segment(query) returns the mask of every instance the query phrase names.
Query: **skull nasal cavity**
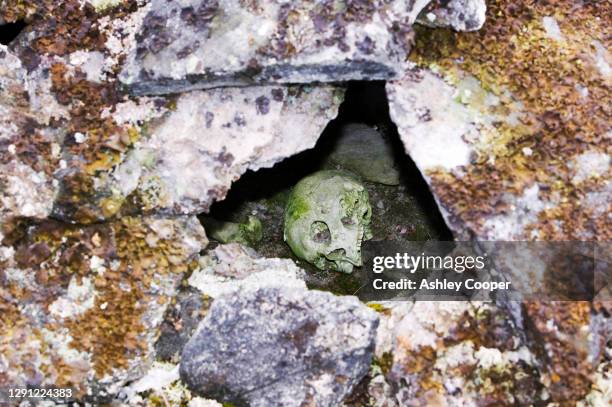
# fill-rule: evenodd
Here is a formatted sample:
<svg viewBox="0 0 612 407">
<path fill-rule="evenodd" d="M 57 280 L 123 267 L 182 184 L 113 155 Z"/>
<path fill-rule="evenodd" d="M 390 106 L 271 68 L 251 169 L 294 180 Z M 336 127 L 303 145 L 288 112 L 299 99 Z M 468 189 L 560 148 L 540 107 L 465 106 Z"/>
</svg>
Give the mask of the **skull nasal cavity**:
<svg viewBox="0 0 612 407">
<path fill-rule="evenodd" d="M 311 236 L 313 240 L 318 243 L 331 244 L 331 233 L 327 224 L 321 221 L 317 221 L 311 224 Z"/>
</svg>

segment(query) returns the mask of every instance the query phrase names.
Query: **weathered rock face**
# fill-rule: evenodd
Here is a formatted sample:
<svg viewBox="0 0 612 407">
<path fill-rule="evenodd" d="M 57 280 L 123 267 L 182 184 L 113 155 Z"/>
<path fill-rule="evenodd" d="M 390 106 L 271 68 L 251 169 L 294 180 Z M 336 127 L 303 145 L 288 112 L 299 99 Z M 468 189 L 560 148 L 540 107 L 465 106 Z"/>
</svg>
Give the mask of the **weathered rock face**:
<svg viewBox="0 0 612 407">
<path fill-rule="evenodd" d="M 197 393 L 239 405 L 260 406 L 299 406 L 304 405 L 337 406 L 368 371 L 374 344 L 374 336 L 378 321 L 374 312 L 358 302 L 355 297 L 336 297 L 329 293 L 276 287 L 242 291 L 239 295 L 222 296 L 215 300 L 207 316 L 183 351 L 181 363 L 181 378 Z"/>
<path fill-rule="evenodd" d="M 299 268 L 289 259 L 266 258 L 260 256 L 251 249 L 240 244 L 232 243 L 218 246 L 208 254 L 200 258 L 198 269 L 193 272 L 188 281 L 190 286 L 197 288 L 201 292 L 213 298 L 232 293 L 238 293 L 242 290 L 274 286 L 281 286 L 287 288 L 306 288 L 304 280 L 304 271 Z"/>
<path fill-rule="evenodd" d="M 611 237 L 608 215 L 611 208 L 609 139 L 610 127 L 609 57 L 602 49 L 605 29 L 599 16 L 610 12 L 608 4 L 601 7 L 588 4 L 575 8 L 572 1 L 550 5 L 507 4 L 499 2 L 490 5 L 489 21 L 481 31 L 472 34 L 420 29 L 413 59 L 422 69 L 408 71 L 402 80 L 387 83 L 391 115 L 397 125 L 406 149 L 428 181 L 449 224 L 459 236 L 473 235 L 483 240 L 591 240 L 608 241 Z"/>
<path fill-rule="evenodd" d="M 554 5 L 490 2 L 489 21 L 480 32 L 468 35 L 422 29 L 418 31 L 413 59 L 419 67 L 406 73 L 402 80 L 387 83 L 391 114 L 407 151 L 427 180 L 446 220 L 458 239 L 503 240 L 580 240 L 609 241 L 612 231 L 608 225 L 611 199 L 609 141 L 609 58 L 601 49 L 604 29 L 598 16 L 609 13 L 609 7 L 575 6 L 574 2 L 558 2 Z M 541 383 L 550 399 L 556 401 L 600 400 L 605 391 L 593 390 L 594 383 L 605 389 L 598 372 L 607 362 L 600 344 L 607 336 L 605 327 L 610 325 L 609 312 L 585 303 L 524 304 L 511 317 L 529 339 L 527 345 L 538 361 Z M 562 273 L 549 267 L 544 278 L 553 279 Z"/>
<path fill-rule="evenodd" d="M 433 27 L 449 27 L 458 31 L 472 31 L 479 30 L 485 22 L 486 4 L 484 0 L 447 0 L 445 1 L 433 1 L 422 11 L 417 20 L 417 23 Z"/>
<path fill-rule="evenodd" d="M 504 405 L 512 404 L 529 405 L 539 401 L 541 385 L 538 381 L 537 363 L 529 349 L 522 345 L 517 331 L 513 329 L 507 314 L 484 303 L 452 302 L 418 302 L 394 325 L 394 339 L 393 362 L 389 376 L 392 382 L 400 386 L 397 397 L 401 405 L 427 404 L 466 405 L 481 403 Z"/>
<path fill-rule="evenodd" d="M 55 221 L 44 221 L 40 223 L 4 224 L 0 250 L 0 366 L 0 386 L 58 386 L 76 388 L 78 398 L 87 397 L 98 400 L 113 392 L 126 381 L 138 377 L 149 362 L 166 306 L 171 300 L 184 273 L 190 269 L 190 262 L 206 244 L 204 232 L 196 218 L 159 219 L 153 218 L 126 218 L 116 222 L 83 227 L 66 225 Z"/>
<path fill-rule="evenodd" d="M 181 95 L 176 101 L 176 108 L 167 114 L 158 125 L 150 124 L 149 132 L 114 170 L 106 187 L 117 192 L 118 207 L 125 200 L 125 211 L 161 211 L 165 213 L 199 213 L 207 210 L 212 203 L 224 197 L 233 181 L 237 180 L 244 172 L 272 166 L 287 157 L 312 147 L 329 121 L 334 118 L 343 93 L 331 87 L 251 87 L 218 89 Z M 134 115 L 127 114 L 134 121 Z M 128 111 L 132 106 L 129 101 Z"/>
<path fill-rule="evenodd" d="M 301 1 L 262 1 L 245 3 L 238 0 L 201 0 L 179 1 L 153 0 L 150 9 L 137 36 L 138 45 L 131 53 L 120 78 L 137 94 L 161 94 L 220 86 L 230 86 L 263 83 L 293 83 L 332 82 L 363 79 L 388 79 L 403 71 L 412 39 L 411 26 L 420 11 L 430 1 L 354 1 L 334 0 L 321 2 Z"/>
<path fill-rule="evenodd" d="M 332 86 L 314 87 L 309 86 L 228 88 L 175 96 L 132 98 L 122 93 L 115 76 L 128 50 L 135 45 L 135 31 L 145 17 L 147 6 L 119 6 L 101 11 L 71 1 L 61 5 L 32 4 L 35 19 L 31 31 L 23 35 L 10 50 L 2 46 L 0 71 L 2 120 L 6 121 L 1 132 L 0 158 L 2 190 L 0 216 L 7 219 L 24 216 L 41 219 L 51 214 L 55 218 L 83 223 L 142 213 L 191 214 L 206 211 L 213 201 L 223 198 L 231 183 L 246 171 L 271 166 L 286 157 L 312 147 L 327 124 L 336 114 L 344 90 Z M 83 32 L 80 41 L 70 35 L 60 39 L 56 30 L 64 32 Z M 63 23 L 54 29 L 44 18 L 54 18 Z M 29 11 L 18 9 L 5 12 Z"/>
<path fill-rule="evenodd" d="M 590 349 L 575 348 L 571 343 L 581 335 L 587 335 L 598 328 L 587 328 L 590 312 L 588 303 L 559 304 L 545 305 L 538 303 L 528 305 L 528 313 L 538 327 L 531 326 L 532 322 L 527 323 L 528 338 L 524 336 L 524 330 L 513 324 L 507 312 L 491 304 L 475 302 L 417 302 L 413 303 L 386 303 L 381 313 L 381 324 L 378 332 L 375 365 L 383 369 L 371 381 L 369 391 L 375 401 L 391 406 L 418 405 L 477 405 L 483 403 L 497 405 L 528 405 L 555 402 L 584 400 L 585 405 L 592 405 L 591 400 L 602 400 L 606 392 L 606 385 L 592 390 L 589 385 L 594 380 L 595 366 L 588 361 L 600 360 L 598 355 L 589 355 Z M 559 325 L 551 318 L 555 312 L 562 312 Z M 588 342 L 578 339 L 581 344 Z"/>
<path fill-rule="evenodd" d="M 58 183 L 53 181 L 52 172 L 58 165 L 60 158 L 62 134 L 62 127 L 58 125 L 59 121 L 67 116 L 67 112 L 54 98 L 50 93 L 51 82 L 49 76 L 39 71 L 29 75 L 21 60 L 5 46 L 0 45 L 0 191 L 0 219 L 9 216 L 18 216 L 44 218 L 50 214 Z"/>
</svg>

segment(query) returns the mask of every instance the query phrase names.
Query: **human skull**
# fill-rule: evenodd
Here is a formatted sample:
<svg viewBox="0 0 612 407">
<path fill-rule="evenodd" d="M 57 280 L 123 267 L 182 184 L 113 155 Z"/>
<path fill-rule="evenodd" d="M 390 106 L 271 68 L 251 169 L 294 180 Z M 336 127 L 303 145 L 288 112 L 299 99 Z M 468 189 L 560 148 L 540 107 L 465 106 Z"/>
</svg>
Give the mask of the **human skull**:
<svg viewBox="0 0 612 407">
<path fill-rule="evenodd" d="M 336 270 L 348 273 L 352 272 L 353 266 L 362 266 L 361 242 L 372 237 L 369 226 L 372 213 L 367 190 L 353 175 L 339 171 L 319 171 L 303 179 L 295 185 L 285 209 L 284 238 L 296 256 L 307 261 L 322 270 Z"/>
</svg>

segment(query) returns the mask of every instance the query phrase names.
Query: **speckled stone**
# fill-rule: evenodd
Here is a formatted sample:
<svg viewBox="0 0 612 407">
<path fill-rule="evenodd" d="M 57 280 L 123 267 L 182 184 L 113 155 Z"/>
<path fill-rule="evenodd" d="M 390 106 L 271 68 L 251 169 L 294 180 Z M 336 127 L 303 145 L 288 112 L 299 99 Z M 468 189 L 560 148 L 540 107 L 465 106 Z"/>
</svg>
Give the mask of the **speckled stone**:
<svg viewBox="0 0 612 407">
<path fill-rule="evenodd" d="M 152 361 L 156 341 L 166 308 L 173 298 L 182 277 L 190 268 L 189 264 L 207 244 L 203 228 L 194 217 L 172 219 L 152 218 L 124 218 L 119 221 L 88 226 L 76 226 L 50 220 L 34 223 L 23 221 L 18 224 L 3 224 L 0 245 L 0 327 L 0 387 L 17 386 L 59 386 L 74 388 L 77 400 L 87 399 L 96 404 L 111 397 L 127 382 L 139 378 Z"/>
<path fill-rule="evenodd" d="M 369 369 L 378 319 L 374 312 L 363 305 L 354 297 L 336 297 L 330 293 L 301 289 L 276 287 L 245 291 L 220 297 L 215 300 L 207 316 L 183 351 L 181 362 L 181 379 L 196 393 L 240 406 L 245 405 L 256 407 L 271 406 L 301 406 L 305 405 L 336 406 L 348 395 Z"/>
<path fill-rule="evenodd" d="M 389 79 L 406 69 L 406 59 L 412 39 L 411 26 L 420 11 L 429 1 L 380 0 L 372 1 L 327 0 L 322 2 L 302 1 L 287 2 L 272 0 L 249 2 L 234 0 L 200 0 L 178 1 L 154 0 L 137 36 L 137 46 L 131 53 L 120 77 L 135 94 L 162 94 L 195 89 L 263 83 L 302 83 L 356 80 Z"/>
</svg>

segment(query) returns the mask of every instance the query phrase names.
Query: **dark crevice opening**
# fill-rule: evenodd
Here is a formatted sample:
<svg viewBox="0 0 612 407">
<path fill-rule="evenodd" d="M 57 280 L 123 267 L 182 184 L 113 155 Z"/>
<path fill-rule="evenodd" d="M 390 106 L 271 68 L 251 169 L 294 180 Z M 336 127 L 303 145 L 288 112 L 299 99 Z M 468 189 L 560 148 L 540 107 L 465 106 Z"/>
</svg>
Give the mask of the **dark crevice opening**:
<svg viewBox="0 0 612 407">
<path fill-rule="evenodd" d="M 0 44 L 4 45 L 8 45 L 16 39 L 19 35 L 26 27 L 27 25 L 24 21 L 20 20 L 12 23 L 7 23 L 0 26 Z"/>
<path fill-rule="evenodd" d="M 207 217 L 222 221 L 245 222 L 250 214 L 260 217 L 264 227 L 264 236 L 260 242 L 252 247 L 262 255 L 268 257 L 283 257 L 296 259 L 289 248 L 283 241 L 283 213 L 284 205 L 280 205 L 288 196 L 292 187 L 303 178 L 323 168 L 327 158 L 339 141 L 340 128 L 349 123 L 360 123 L 377 128 L 382 137 L 392 146 L 393 159 L 400 174 L 400 186 L 388 186 L 365 182 L 370 194 L 370 202 L 373 210 L 372 223 L 374 229 L 378 228 L 378 240 L 386 240 L 385 230 L 392 240 L 400 235 L 407 240 L 453 240 L 453 236 L 442 217 L 428 186 L 415 164 L 405 152 L 396 127 L 390 119 L 384 81 L 349 83 L 345 97 L 336 119 L 330 122 L 314 148 L 288 158 L 271 168 L 248 172 L 233 184 L 225 200 L 215 203 L 208 214 L 203 214 L 201 219 Z M 300 267 L 305 268 L 312 275 L 336 275 L 339 279 L 347 278 L 341 273 L 331 273 L 321 272 L 304 262 L 299 262 Z M 354 288 L 348 280 L 347 286 L 338 292 L 351 293 Z M 402 213 L 403 202 L 407 202 L 405 208 L 406 213 Z M 397 230 L 392 222 L 398 222 Z M 214 241 L 210 248 L 216 247 Z"/>
</svg>

